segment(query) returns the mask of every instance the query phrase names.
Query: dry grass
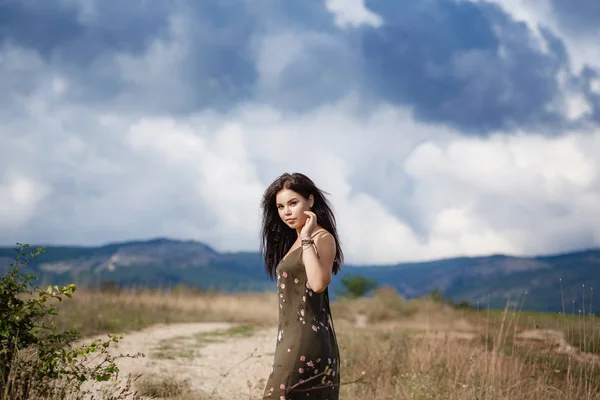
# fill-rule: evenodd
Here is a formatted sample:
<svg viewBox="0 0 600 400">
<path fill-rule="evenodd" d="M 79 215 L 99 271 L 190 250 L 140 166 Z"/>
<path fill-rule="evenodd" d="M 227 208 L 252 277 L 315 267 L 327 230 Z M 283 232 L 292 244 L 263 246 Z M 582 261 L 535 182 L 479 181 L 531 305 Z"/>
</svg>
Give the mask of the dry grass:
<svg viewBox="0 0 600 400">
<path fill-rule="evenodd" d="M 181 380 L 174 376 L 152 375 L 148 375 L 141 378 L 136 385 L 139 395 L 154 399 L 185 400 L 214 400 L 206 394 L 196 392 L 192 390 L 189 381 L 185 380 Z"/>
<path fill-rule="evenodd" d="M 332 305 L 342 356 L 341 374 L 343 383 L 340 397 L 346 400 L 394 399 L 563 400 L 600 399 L 600 361 L 566 345 L 564 333 L 568 323 L 556 316 L 510 312 L 497 312 L 458 310 L 424 300 L 406 301 L 389 291 L 380 291 L 374 297 L 351 300 L 337 300 Z M 78 327 L 85 334 L 136 329 L 158 322 L 219 321 L 244 323 L 243 332 L 226 332 L 221 335 L 252 334 L 252 326 L 275 326 L 277 298 L 271 294 L 240 294 L 236 295 L 175 293 L 123 292 L 109 296 L 98 293 L 77 293 L 72 304 L 61 310 L 62 324 Z M 173 377 L 149 376 L 136 385 L 141 392 L 158 397 L 185 400 L 193 398 L 205 399 L 202 394 L 189 393 L 189 387 Z M 571 320 L 571 330 L 583 344 L 581 349 L 592 349 L 586 343 L 596 340 L 594 323 L 581 321 L 581 329 Z M 538 333 L 543 331 L 553 332 L 556 342 Z M 195 338 L 201 340 L 219 340 L 218 336 Z"/>
<path fill-rule="evenodd" d="M 403 319 L 416 314 L 419 309 L 418 301 L 408 302 L 399 297 L 396 292 L 390 289 L 381 289 L 376 291 L 373 297 L 367 297 L 352 299 L 346 299 L 342 298 L 332 303 L 332 311 L 337 318 L 353 321 L 365 319 L 371 322 L 379 322 Z"/>
<path fill-rule="evenodd" d="M 231 322 L 249 324 L 257 326 L 271 326 L 277 322 L 277 311 L 272 305 L 276 300 L 275 294 L 239 294 L 235 295 L 217 294 L 198 294 L 185 292 L 127 291 L 108 293 L 89 291 L 76 292 L 72 300 L 61 303 L 56 321 L 59 328 L 76 329 L 85 337 L 101 333 L 122 333 L 132 330 L 138 330 L 159 323 L 194 322 Z"/>
<path fill-rule="evenodd" d="M 404 307 L 411 310 L 416 307 L 417 311 L 408 313 L 404 319 L 395 318 L 391 323 L 380 320 L 381 313 L 375 306 L 382 301 L 376 297 L 362 300 L 358 308 L 367 314 L 371 310 L 372 320 L 380 323 L 366 323 L 364 329 L 341 329 L 340 344 L 344 357 L 341 374 L 345 382 L 359 381 L 342 386 L 343 399 L 479 399 L 520 400 L 563 399 L 567 400 L 600 399 L 600 362 L 598 358 L 568 345 L 562 332 L 575 332 L 581 342 L 594 343 L 595 336 L 588 337 L 587 333 L 598 331 L 589 321 L 584 330 L 582 320 L 577 322 L 579 329 L 568 319 L 542 314 L 522 315 L 518 312 L 479 312 L 460 310 L 425 301 L 412 301 Z M 554 327 L 546 338 L 541 332 L 541 320 Z M 386 302 L 393 302 L 393 295 L 387 293 Z"/>
<path fill-rule="evenodd" d="M 555 399 L 598 399 L 598 367 L 593 364 L 583 364 L 571 358 L 570 362 L 571 370 L 564 364 L 566 357 L 540 351 L 529 352 L 526 348 L 521 354 L 508 355 L 499 347 L 488 351 L 478 341 L 458 339 L 441 335 L 437 338 L 425 335 L 410 335 L 402 331 L 381 331 L 374 329 L 361 332 L 351 331 L 340 336 L 343 358 L 342 377 L 347 381 L 360 376 L 363 370 L 367 373 L 359 383 L 343 385 L 342 390 L 343 399 L 508 399 L 512 400 Z"/>
<path fill-rule="evenodd" d="M 574 320 L 570 323 L 565 323 L 566 327 L 564 330 L 565 336 L 568 343 L 582 351 L 596 354 L 600 354 L 600 322 L 593 316 L 591 317 L 580 317 Z"/>
</svg>

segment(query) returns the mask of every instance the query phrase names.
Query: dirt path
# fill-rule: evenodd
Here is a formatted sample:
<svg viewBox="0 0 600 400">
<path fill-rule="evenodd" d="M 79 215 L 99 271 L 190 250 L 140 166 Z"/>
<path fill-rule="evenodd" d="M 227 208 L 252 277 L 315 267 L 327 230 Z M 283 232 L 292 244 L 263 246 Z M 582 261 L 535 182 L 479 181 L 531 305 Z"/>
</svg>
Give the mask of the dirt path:
<svg viewBox="0 0 600 400">
<path fill-rule="evenodd" d="M 126 358 L 118 360 L 121 378 L 125 378 L 129 375 L 135 377 L 141 374 L 145 379 L 160 385 L 160 382 L 173 383 L 187 382 L 193 394 L 176 398 L 177 400 L 208 399 L 203 394 L 212 394 L 211 399 L 248 400 L 260 399 L 271 366 L 276 337 L 276 328 L 261 329 L 239 324 L 219 323 L 186 323 L 182 324 L 156 325 L 140 331 L 125 334 L 123 340 L 110 348 L 113 355 L 143 353 L 145 357 L 136 359 Z M 449 339 L 472 340 L 477 337 L 472 327 L 465 321 L 456 321 L 450 326 L 445 326 L 416 321 L 404 321 L 400 326 L 391 324 L 388 328 L 427 332 L 426 337 Z M 550 330 L 529 330 L 519 334 L 518 338 L 525 341 L 540 341 L 557 353 L 570 353 L 579 360 L 600 363 L 600 358 L 595 355 L 581 353 L 567 344 L 561 332 Z M 382 324 L 379 328 L 384 329 L 387 324 Z M 86 343 L 95 338 L 87 338 Z"/>
<path fill-rule="evenodd" d="M 221 323 L 182 323 L 178 324 L 155 325 L 140 331 L 127 333 L 119 343 L 111 345 L 110 350 L 112 355 L 144 353 L 145 357 L 133 359 L 129 358 L 119 359 L 117 363 L 121 378 L 142 376 L 137 383 L 145 379 L 158 384 L 162 381 L 175 383 L 187 381 L 192 392 L 214 395 L 214 399 L 260 399 L 271 366 L 276 337 L 276 328 L 261 329 L 239 324 Z M 466 328 L 460 324 L 453 324 L 446 333 L 441 332 L 439 337 L 447 336 L 466 339 L 472 339 L 472 333 L 462 332 L 458 328 Z M 413 321 L 403 323 L 401 327 L 407 330 L 426 330 L 436 337 L 431 325 Z M 203 396 L 182 396 L 181 400 L 203 399 Z M 390 329 L 398 330 L 398 323 L 390 325 Z M 97 337 L 85 339 L 88 343 Z M 107 336 L 97 336 L 105 340 Z M 385 323 L 380 328 L 385 329 Z"/>
<path fill-rule="evenodd" d="M 126 358 L 117 360 L 121 379 L 130 374 L 134 376 L 141 374 L 148 379 L 158 382 L 162 380 L 177 382 L 188 381 L 191 390 L 207 394 L 212 393 L 215 399 L 257 399 L 261 397 L 264 383 L 270 369 L 275 345 L 276 329 L 258 329 L 242 325 L 223 323 L 187 323 L 152 326 L 141 331 L 125 334 L 123 339 L 111 350 L 111 354 L 144 353 L 145 357 L 136 359 Z M 188 399 L 197 398 L 203 398 L 191 396 Z"/>
<path fill-rule="evenodd" d="M 517 335 L 517 338 L 528 340 L 536 340 L 543 343 L 557 353 L 566 354 L 570 355 L 579 361 L 596 364 L 600 364 L 600 355 L 583 352 L 577 348 L 568 344 L 564 336 L 564 332 L 551 329 L 538 329 L 536 330 L 527 330 Z"/>
</svg>

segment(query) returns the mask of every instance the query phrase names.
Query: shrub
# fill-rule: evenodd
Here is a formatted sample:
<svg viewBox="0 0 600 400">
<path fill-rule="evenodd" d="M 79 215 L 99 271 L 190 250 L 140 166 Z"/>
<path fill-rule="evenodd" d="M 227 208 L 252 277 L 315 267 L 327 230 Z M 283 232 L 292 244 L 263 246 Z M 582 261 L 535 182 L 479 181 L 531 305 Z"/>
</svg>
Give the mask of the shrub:
<svg viewBox="0 0 600 400">
<path fill-rule="evenodd" d="M 46 251 L 43 247 L 27 253 L 28 244 L 17 244 L 15 262 L 10 265 L 11 269 L 0 281 L 0 399 L 5 400 L 34 398 L 39 399 L 53 399 L 78 398 L 88 394 L 81 390 L 85 382 L 104 382 L 118 379 L 118 369 L 114 361 L 121 357 L 139 357 L 128 355 L 111 356 L 107 350 L 111 344 L 119 341 L 120 337 L 108 335 L 108 340 L 103 341 L 99 339 L 89 344 L 76 344 L 80 335 L 74 330 L 59 332 L 51 318 L 57 314 L 56 303 L 72 297 L 77 288 L 73 283 L 62 287 L 49 286 L 45 289 L 35 287 L 31 282 L 35 278 L 33 274 L 24 275 L 22 271 L 36 257 Z M 119 396 L 129 394 L 120 392 Z"/>
<path fill-rule="evenodd" d="M 374 279 L 357 275 L 348 275 L 341 278 L 340 281 L 342 284 L 344 289 L 339 293 L 341 296 L 346 297 L 355 298 L 364 296 L 368 294 L 377 287 L 377 283 Z"/>
<path fill-rule="evenodd" d="M 454 302 L 451 298 L 445 297 L 442 292 L 439 288 L 436 288 L 430 292 L 427 296 L 429 300 L 435 302 L 433 303 L 445 304 L 457 309 L 472 309 L 473 307 L 466 301 L 462 301 L 458 304 Z"/>
</svg>

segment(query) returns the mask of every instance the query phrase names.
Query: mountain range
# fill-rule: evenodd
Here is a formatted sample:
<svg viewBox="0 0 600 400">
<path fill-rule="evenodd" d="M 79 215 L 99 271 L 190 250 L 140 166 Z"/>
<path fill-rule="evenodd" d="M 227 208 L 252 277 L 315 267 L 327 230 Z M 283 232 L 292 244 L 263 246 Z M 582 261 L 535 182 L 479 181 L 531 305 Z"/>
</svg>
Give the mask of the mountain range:
<svg viewBox="0 0 600 400">
<path fill-rule="evenodd" d="M 528 257 L 497 255 L 478 257 L 460 257 L 424 262 L 402 263 L 391 265 L 345 265 L 331 283 L 332 297 L 342 288 L 339 277 L 358 275 L 374 279 L 379 286 L 392 286 L 407 299 L 424 296 L 437 289 L 444 297 L 457 303 L 464 302 L 483 308 L 503 308 L 508 301 L 523 303 L 523 310 L 559 312 L 577 313 L 585 308 L 586 313 L 599 309 L 600 305 L 593 292 L 593 287 L 600 287 L 600 248 L 562 254 Z M 46 251 L 27 267 L 38 279 L 41 284 L 59 284 L 73 283 L 85 287 L 97 287 L 108 283 L 122 287 L 167 288 L 180 284 L 205 290 L 211 289 L 230 292 L 273 291 L 276 287 L 265 276 L 261 255 L 257 252 L 239 252 L 221 253 L 200 242 L 159 238 L 150 240 L 113 243 L 95 247 L 67 246 L 44 246 Z M 0 271 L 4 276 L 16 254 L 13 247 L 0 247 Z"/>
</svg>

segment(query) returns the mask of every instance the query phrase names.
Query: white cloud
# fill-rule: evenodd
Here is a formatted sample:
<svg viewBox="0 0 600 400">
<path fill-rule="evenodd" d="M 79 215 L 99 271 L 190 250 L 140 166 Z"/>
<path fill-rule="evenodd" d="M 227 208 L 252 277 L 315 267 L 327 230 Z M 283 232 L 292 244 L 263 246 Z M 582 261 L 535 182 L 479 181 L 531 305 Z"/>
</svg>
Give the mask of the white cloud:
<svg viewBox="0 0 600 400">
<path fill-rule="evenodd" d="M 16 173 L 8 173 L 1 177 L 0 186 L 0 221 L 3 221 L 0 225 L 1 229 L 18 229 L 28 225 L 32 217 L 35 213 L 36 208 L 42 200 L 50 194 L 51 189 L 44 183 Z"/>
<path fill-rule="evenodd" d="M 563 251 L 583 239 L 587 242 L 581 246 L 595 245 L 596 222 L 600 217 L 600 203 L 594 204 L 592 200 L 600 195 L 599 171 L 600 165 L 591 152 L 589 138 L 593 138 L 593 148 L 598 150 L 599 131 L 587 134 L 573 134 L 554 139 L 532 134 L 525 134 L 514 136 L 497 135 L 488 140 L 458 138 L 445 146 L 428 142 L 418 147 L 406 161 L 406 168 L 417 183 L 415 202 L 420 201 L 424 217 L 431 221 L 428 230 L 432 240 L 430 253 L 444 252 L 433 246 L 439 238 L 450 239 L 452 246 L 443 246 L 447 251 L 471 254 L 485 254 L 491 252 L 509 252 L 517 254 L 545 253 L 550 247 L 555 251 Z"/>
<path fill-rule="evenodd" d="M 591 82 L 590 86 L 590 90 L 595 93 L 598 94 L 600 94 L 600 79 L 595 79 Z"/>
<path fill-rule="evenodd" d="M 365 4 L 365 0 L 326 0 L 325 3 L 329 11 L 335 15 L 335 21 L 338 26 L 342 28 L 351 27 L 356 27 L 362 25 L 367 25 L 375 27 L 379 27 L 384 23 L 381 17 L 367 8 Z"/>
<path fill-rule="evenodd" d="M 571 87 L 569 80 L 569 76 L 566 70 L 562 69 L 558 74 L 557 78 L 557 82 L 561 91 L 561 95 L 557 100 L 556 104 L 551 105 L 568 120 L 573 121 L 577 121 L 589 116 L 593 111 L 593 106 L 582 92 L 575 88 Z"/>
<path fill-rule="evenodd" d="M 98 244 L 103 242 L 161 236 L 201 240 L 220 250 L 256 250 L 258 246 L 260 196 L 268 184 L 282 172 L 305 172 L 331 195 L 347 259 L 351 263 L 379 263 L 503 252 L 519 254 L 542 253 L 600 244 L 597 223 L 600 218 L 600 188 L 599 175 L 600 132 L 575 132 L 552 138 L 533 133 L 505 134 L 500 132 L 489 138 L 466 138 L 445 126 L 415 122 L 409 110 L 383 105 L 368 113 L 359 111 L 360 104 L 354 97 L 304 113 L 283 112 L 273 107 L 249 103 L 228 112 L 205 111 L 186 117 L 132 116 L 56 101 L 53 92 L 45 89 L 36 94 L 27 116 L 11 124 L 11 132 L 20 132 L 18 137 L 0 127 L 5 144 L 4 155 L 20 153 L 26 157 L 9 161 L 13 175 L 0 178 L 0 241 L 11 244 L 17 240 L 70 244 Z M 356 176 L 362 176 L 367 185 L 356 184 Z"/>
<path fill-rule="evenodd" d="M 581 93 L 572 93 L 565 96 L 565 103 L 564 115 L 570 120 L 574 121 L 582 118 L 591 114 L 593 110 L 592 106 L 585 96 Z"/>
<path fill-rule="evenodd" d="M 514 243 L 514 236 L 509 232 L 496 230 L 485 223 L 478 215 L 474 215 L 471 207 L 458 205 L 442 209 L 432 219 L 428 245 L 432 250 L 428 258 L 451 256 L 457 253 L 470 256 L 495 254 L 500 253 L 519 253 L 521 249 Z"/>
<path fill-rule="evenodd" d="M 13 94 L 0 114 L 0 242 L 12 244 L 17 241 L 70 244 L 98 244 L 111 241 L 163 236 L 204 241 L 220 250 L 256 250 L 258 246 L 260 196 L 270 181 L 283 172 L 305 172 L 332 197 L 347 260 L 351 263 L 382 263 L 501 252 L 520 254 L 543 253 L 600 245 L 600 161 L 600 132 L 565 132 L 561 137 L 545 137 L 542 132 L 499 132 L 488 138 L 465 137 L 445 125 L 416 122 L 410 109 L 375 103 L 366 111 L 355 93 L 338 102 L 294 112 L 271 101 L 269 107 L 259 100 L 277 91 L 286 69 L 304 60 L 307 49 L 338 49 L 333 37 L 317 33 L 298 33 L 300 40 L 292 40 L 291 34 L 259 37 L 255 43 L 259 99 L 250 100 L 227 111 L 206 110 L 189 115 L 170 115 L 162 110 L 166 103 L 186 104 L 196 91 L 177 69 L 189 55 L 188 20 L 173 18 L 168 37 L 151 41 L 143 55 L 117 54 L 104 63 L 131 87 L 113 102 L 87 103 L 72 95 L 85 92 L 75 80 L 36 53 L 5 46 L 0 53 L 1 72 L 19 79 L 0 81 L 0 89 Z M 346 2 L 330 0 L 327 4 L 341 27 L 382 24 L 382 19 L 365 8 L 364 1 Z M 563 81 L 565 113 L 575 120 L 589 111 L 589 104 Z M 542 19 L 531 3 L 506 2 L 504 6 L 535 29 Z M 93 13 L 92 1 L 84 15 Z M 323 76 L 317 67 L 315 76 Z"/>
<path fill-rule="evenodd" d="M 138 152 L 148 152 L 154 163 L 164 165 L 175 179 L 175 184 L 185 185 L 190 188 L 189 192 L 204 208 L 215 223 L 211 226 L 211 230 L 202 234 L 202 238 L 222 250 L 251 250 L 256 248 L 257 232 L 259 221 L 258 207 L 263 186 L 259 181 L 248 156 L 246 142 L 250 139 L 244 136 L 241 127 L 224 122 L 217 130 L 207 135 L 203 135 L 203 127 L 177 122 L 169 118 L 157 119 L 148 118 L 140 121 L 131 127 L 128 136 L 129 144 Z M 187 233 L 201 233 L 196 230 L 196 225 L 203 225 L 203 215 L 198 215 L 198 220 L 188 220 L 188 226 L 184 228 Z M 163 182 L 164 185 L 170 185 L 174 182 Z"/>
</svg>

